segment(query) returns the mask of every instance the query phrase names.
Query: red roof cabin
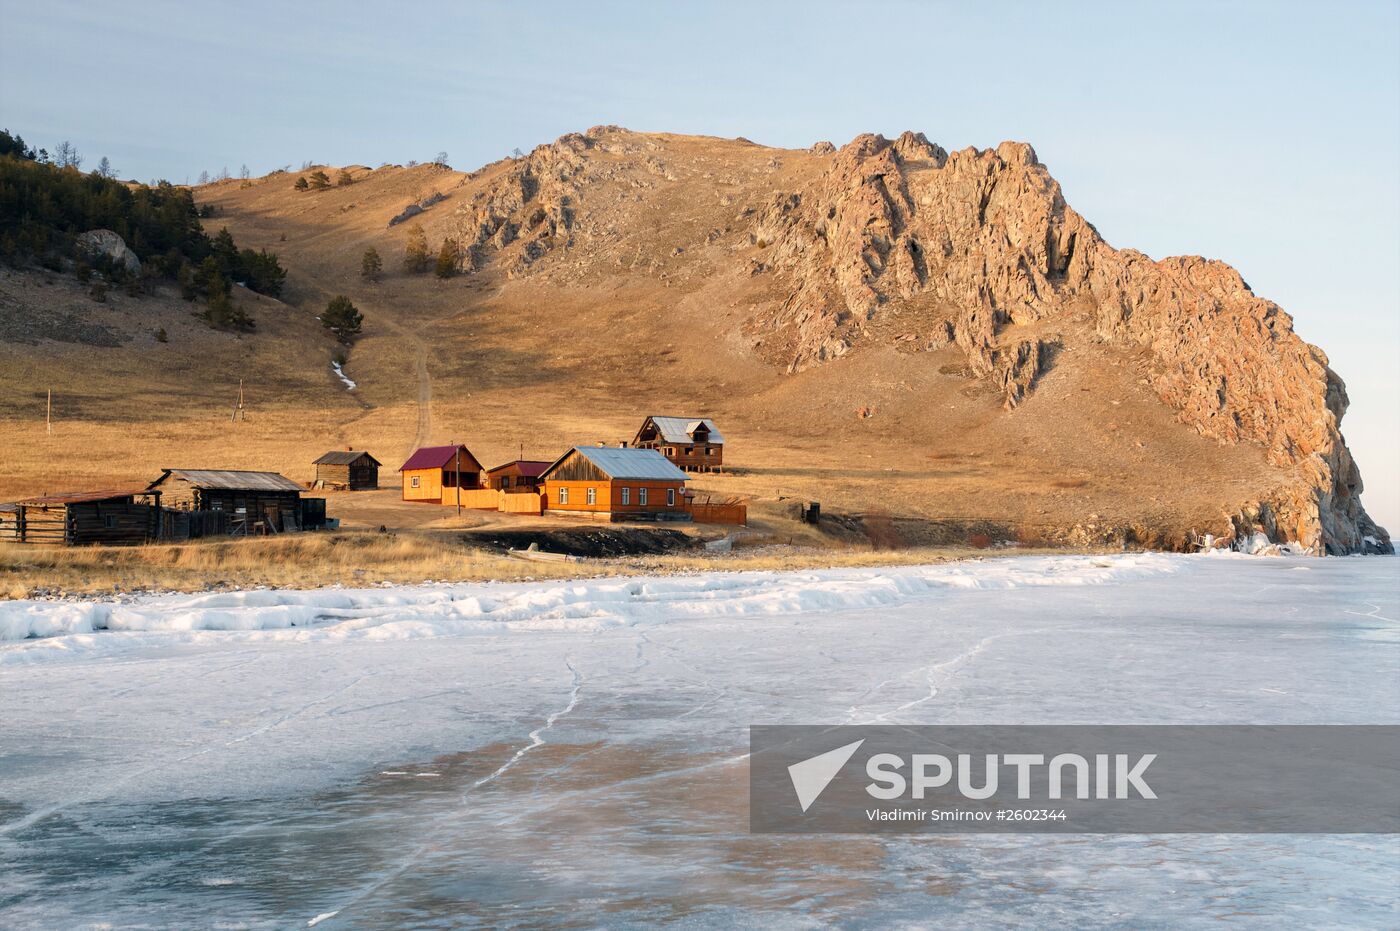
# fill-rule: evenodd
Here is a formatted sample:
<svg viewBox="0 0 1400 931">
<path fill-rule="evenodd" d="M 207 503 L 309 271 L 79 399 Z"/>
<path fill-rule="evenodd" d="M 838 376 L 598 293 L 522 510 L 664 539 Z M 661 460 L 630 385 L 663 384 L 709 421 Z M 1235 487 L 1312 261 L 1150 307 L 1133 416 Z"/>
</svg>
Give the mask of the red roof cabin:
<svg viewBox="0 0 1400 931">
<path fill-rule="evenodd" d="M 548 461 L 528 460 L 519 459 L 499 465 L 487 471 L 487 487 L 510 492 L 525 492 L 536 491 L 540 488 L 541 477 L 552 463 Z"/>
<path fill-rule="evenodd" d="M 402 499 L 406 501 L 427 501 L 441 503 L 444 488 L 474 489 L 481 487 L 482 466 L 464 444 L 419 448 L 399 469 L 402 479 Z"/>
</svg>

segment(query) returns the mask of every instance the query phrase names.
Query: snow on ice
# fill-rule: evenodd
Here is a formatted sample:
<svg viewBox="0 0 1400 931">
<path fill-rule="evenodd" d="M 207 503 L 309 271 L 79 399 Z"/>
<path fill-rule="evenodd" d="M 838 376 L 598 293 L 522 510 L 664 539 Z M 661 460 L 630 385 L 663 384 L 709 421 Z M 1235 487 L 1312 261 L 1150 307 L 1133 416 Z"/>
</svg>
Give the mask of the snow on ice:
<svg viewBox="0 0 1400 931">
<path fill-rule="evenodd" d="M 762 838 L 747 833 L 747 725 L 761 723 L 1019 724 L 1088 723 L 1400 723 L 1400 563 L 1392 559 L 1265 559 L 1226 554 L 1022 557 L 921 567 L 521 583 L 148 595 L 105 600 L 0 602 L 0 691 L 0 869 L 6 877 L 0 926 L 222 925 L 256 928 L 587 924 L 805 927 L 838 924 L 881 926 L 1394 926 L 1400 840 L 1382 836 L 993 836 L 941 838 Z"/>
</svg>

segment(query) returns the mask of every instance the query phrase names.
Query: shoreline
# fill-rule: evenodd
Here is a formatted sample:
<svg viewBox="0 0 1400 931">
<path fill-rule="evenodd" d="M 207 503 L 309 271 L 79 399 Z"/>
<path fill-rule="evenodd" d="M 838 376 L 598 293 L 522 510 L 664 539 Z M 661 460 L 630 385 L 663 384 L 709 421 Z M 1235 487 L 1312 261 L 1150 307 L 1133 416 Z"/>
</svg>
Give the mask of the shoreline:
<svg viewBox="0 0 1400 931">
<path fill-rule="evenodd" d="M 567 562 L 530 562 L 460 542 L 450 535 L 384 534 L 352 531 L 334 535 L 209 541 L 127 548 L 42 548 L 0 544 L 0 604 L 17 600 L 83 602 L 146 595 L 215 593 L 256 590 L 312 591 L 331 588 L 370 589 L 392 586 L 509 583 L 748 572 L 900 567 L 1018 556 L 1147 552 L 1096 547 L 1031 547 L 1015 544 L 987 546 L 876 548 L 774 544 L 739 546 L 727 553 L 686 552 L 585 558 Z"/>
</svg>

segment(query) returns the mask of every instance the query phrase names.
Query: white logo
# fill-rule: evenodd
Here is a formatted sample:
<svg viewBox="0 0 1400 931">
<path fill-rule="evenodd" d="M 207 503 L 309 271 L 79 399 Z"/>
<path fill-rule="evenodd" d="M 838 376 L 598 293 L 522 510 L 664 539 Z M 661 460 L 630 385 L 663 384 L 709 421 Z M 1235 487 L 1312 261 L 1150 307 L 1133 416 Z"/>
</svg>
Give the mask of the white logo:
<svg viewBox="0 0 1400 931">
<path fill-rule="evenodd" d="M 788 766 L 788 771 L 802 811 L 806 812 L 822 793 L 836 775 L 863 743 L 863 739 Z"/>
</svg>

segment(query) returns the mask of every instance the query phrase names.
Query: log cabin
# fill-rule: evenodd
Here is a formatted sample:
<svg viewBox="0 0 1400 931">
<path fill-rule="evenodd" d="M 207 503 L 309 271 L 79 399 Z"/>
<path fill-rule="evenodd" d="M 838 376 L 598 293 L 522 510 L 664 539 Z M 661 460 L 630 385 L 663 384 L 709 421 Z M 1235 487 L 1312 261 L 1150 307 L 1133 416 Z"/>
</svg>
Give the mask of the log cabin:
<svg viewBox="0 0 1400 931">
<path fill-rule="evenodd" d="M 678 417 L 653 415 L 647 417 L 632 442 L 633 447 L 658 450 L 678 467 L 690 471 L 717 471 L 722 469 L 724 438 L 712 419 L 695 417 Z"/>
<path fill-rule="evenodd" d="M 148 486 L 148 490 L 163 492 L 166 506 L 191 511 L 221 511 L 229 514 L 229 532 L 234 534 L 290 532 L 305 529 L 308 514 L 313 524 L 318 511 L 324 524 L 324 498 L 301 499 L 301 485 L 277 473 L 259 471 L 164 469 L 162 475 Z"/>
<path fill-rule="evenodd" d="M 487 470 L 487 487 L 512 492 L 523 492 L 538 491 L 540 484 L 540 478 L 552 462 L 533 460 L 514 460 Z"/>
<path fill-rule="evenodd" d="M 685 487 L 688 475 L 655 450 L 649 449 L 583 446 L 574 448 L 552 464 L 541 476 L 546 499 L 546 514 L 562 513 L 605 521 L 636 520 L 690 520 Z"/>
<path fill-rule="evenodd" d="M 108 490 L 48 495 L 15 502 L 14 524 L 10 538 L 20 543 L 59 546 L 102 545 L 140 545 L 159 538 L 161 526 L 160 491 L 119 491 Z"/>
<path fill-rule="evenodd" d="M 482 465 L 463 444 L 419 448 L 400 468 L 402 483 L 402 500 L 438 503 L 442 501 L 444 488 L 475 489 L 481 487 Z"/>
<path fill-rule="evenodd" d="M 317 487 L 322 487 L 347 490 L 369 490 L 379 488 L 378 471 L 381 463 L 367 452 L 349 449 L 329 451 L 315 460 Z"/>
</svg>

